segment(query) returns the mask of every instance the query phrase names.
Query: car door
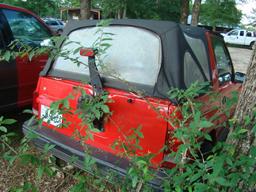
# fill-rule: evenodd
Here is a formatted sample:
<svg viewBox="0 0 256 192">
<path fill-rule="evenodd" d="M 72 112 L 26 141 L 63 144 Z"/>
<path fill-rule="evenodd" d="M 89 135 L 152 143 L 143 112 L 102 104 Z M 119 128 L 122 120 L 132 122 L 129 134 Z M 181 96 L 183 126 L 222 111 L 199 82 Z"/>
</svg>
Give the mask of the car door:
<svg viewBox="0 0 256 192">
<path fill-rule="evenodd" d="M 57 32 L 58 28 L 59 30 L 59 25 L 57 21 L 53 20 L 48 20 L 47 22 L 46 20 L 46 24 L 53 30 L 51 31 Z"/>
<path fill-rule="evenodd" d="M 227 115 L 232 115 L 232 112 L 233 114 L 235 107 L 231 108 L 230 114 L 224 112 L 228 109 L 227 106 L 228 98 L 232 98 L 232 94 L 236 92 L 241 88 L 241 84 L 239 83 L 235 83 L 233 82 L 234 76 L 234 71 L 232 61 L 229 54 L 228 50 L 223 41 L 220 37 L 216 36 L 211 37 L 215 60 L 218 74 L 217 89 L 216 91 L 219 92 L 219 115 L 218 124 L 220 125 L 227 120 Z"/>
<path fill-rule="evenodd" d="M 225 38 L 225 42 L 227 43 L 236 44 L 238 37 L 238 30 L 233 30 L 227 34 L 224 38 Z"/>
<path fill-rule="evenodd" d="M 6 8 L 1 10 L 5 18 L 9 25 L 11 30 L 11 34 L 14 40 L 18 40 L 25 44 L 29 45 L 33 47 L 38 47 L 43 40 L 52 37 L 49 29 L 41 23 L 38 19 L 28 12 L 24 12 L 20 10 L 15 10 Z M 30 61 L 28 57 L 20 57 L 16 58 L 16 77 L 18 86 L 17 97 L 17 105 L 20 107 L 28 105 L 32 102 L 32 94 L 36 86 L 38 78 L 39 73 L 44 66 L 48 58 L 47 55 L 42 55 L 34 58 Z"/>
<path fill-rule="evenodd" d="M 10 107 L 14 107 L 17 99 L 17 89 L 18 89 L 16 64 L 15 60 L 6 61 L 4 60 L 0 60 L 0 111 L 4 111 Z M 0 12 L 0 49 L 1 51 L 5 51 L 7 45 L 11 42 L 12 38 L 10 34 L 10 29 L 7 22 L 5 21 L 4 17 L 1 13 L 1 10 Z"/>
<path fill-rule="evenodd" d="M 245 38 L 246 33 L 245 35 L 246 32 L 244 30 L 240 30 L 242 31 L 239 31 L 239 34 L 237 40 L 237 44 L 242 45 L 244 45 L 245 41 L 246 36 Z"/>
</svg>

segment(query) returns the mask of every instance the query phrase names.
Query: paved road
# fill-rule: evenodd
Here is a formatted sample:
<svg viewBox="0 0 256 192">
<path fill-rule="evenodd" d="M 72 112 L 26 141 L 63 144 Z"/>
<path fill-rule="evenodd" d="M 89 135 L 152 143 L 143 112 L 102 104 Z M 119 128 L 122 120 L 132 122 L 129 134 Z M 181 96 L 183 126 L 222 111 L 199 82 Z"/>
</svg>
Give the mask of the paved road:
<svg viewBox="0 0 256 192">
<path fill-rule="evenodd" d="M 241 72 L 246 73 L 247 68 L 249 64 L 252 53 L 252 50 L 248 49 L 249 48 L 244 48 L 228 47 L 230 53 L 235 69 L 236 72 Z"/>
</svg>

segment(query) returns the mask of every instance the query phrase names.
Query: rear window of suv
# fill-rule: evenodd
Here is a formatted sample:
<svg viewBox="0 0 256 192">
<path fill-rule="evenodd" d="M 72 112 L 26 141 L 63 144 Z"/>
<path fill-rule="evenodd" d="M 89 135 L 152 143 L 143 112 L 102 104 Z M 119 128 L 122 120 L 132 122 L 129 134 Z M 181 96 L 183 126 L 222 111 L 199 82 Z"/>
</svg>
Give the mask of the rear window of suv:
<svg viewBox="0 0 256 192">
<path fill-rule="evenodd" d="M 84 76 L 89 76 L 89 70 L 87 66 L 88 62 L 88 58 L 80 55 L 79 48 L 82 46 L 90 49 L 101 38 L 108 38 L 107 43 L 111 45 L 96 61 L 98 69 L 103 77 L 105 78 L 121 80 L 132 83 L 143 84 L 143 85 L 152 86 L 156 83 L 161 64 L 162 58 L 161 41 L 158 35 L 147 30 L 128 26 L 110 26 L 103 29 L 103 30 L 107 37 L 102 36 L 102 33 L 98 32 L 99 28 L 95 27 L 81 29 L 71 32 L 68 37 L 62 48 L 62 52 L 69 52 L 69 60 L 64 56 L 59 56 L 54 63 L 51 71 L 51 75 L 57 74 L 62 77 L 77 80 L 84 80 Z M 81 64 L 79 65 L 71 60 L 78 60 Z"/>
</svg>

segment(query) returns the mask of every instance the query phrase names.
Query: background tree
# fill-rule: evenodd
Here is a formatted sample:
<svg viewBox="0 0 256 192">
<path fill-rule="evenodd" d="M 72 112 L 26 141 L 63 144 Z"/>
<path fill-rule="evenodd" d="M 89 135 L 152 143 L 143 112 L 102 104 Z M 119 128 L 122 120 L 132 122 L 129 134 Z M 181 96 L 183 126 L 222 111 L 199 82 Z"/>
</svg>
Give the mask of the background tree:
<svg viewBox="0 0 256 192">
<path fill-rule="evenodd" d="M 240 11 L 236 8 L 236 4 L 235 0 L 206 0 L 201 6 L 200 21 L 201 23 L 206 25 L 213 26 L 213 30 L 215 30 L 216 26 L 224 26 L 233 27 L 240 23 L 240 22 L 242 15 L 241 11 Z"/>
<path fill-rule="evenodd" d="M 197 26 L 199 21 L 200 8 L 201 4 L 201 0 L 195 0 L 193 5 L 192 14 L 192 18 L 191 25 L 193 26 Z"/>
<path fill-rule="evenodd" d="M 83 19 L 89 19 L 91 15 L 90 11 L 91 7 L 91 0 L 80 0 L 80 18 Z"/>
<path fill-rule="evenodd" d="M 185 24 L 187 24 L 187 21 L 189 13 L 189 0 L 181 0 L 181 12 L 180 23 Z"/>
<path fill-rule="evenodd" d="M 39 0 L 28 0 L 24 1 L 18 0 L 2 0 L 1 3 L 22 7 L 27 9 L 35 13 L 41 17 L 48 17 L 46 16 L 58 17 L 59 15 L 59 10 L 62 4 L 62 0 L 43 0 L 45 1 Z"/>
<path fill-rule="evenodd" d="M 103 17 L 106 18 L 124 18 L 151 19 L 155 19 L 179 21 L 180 16 L 181 2 L 178 0 L 171 0 L 173 1 L 167 0 L 110 0 L 112 1 L 106 0 L 93 0 L 93 4 L 95 8 L 100 8 L 102 12 Z"/>
</svg>

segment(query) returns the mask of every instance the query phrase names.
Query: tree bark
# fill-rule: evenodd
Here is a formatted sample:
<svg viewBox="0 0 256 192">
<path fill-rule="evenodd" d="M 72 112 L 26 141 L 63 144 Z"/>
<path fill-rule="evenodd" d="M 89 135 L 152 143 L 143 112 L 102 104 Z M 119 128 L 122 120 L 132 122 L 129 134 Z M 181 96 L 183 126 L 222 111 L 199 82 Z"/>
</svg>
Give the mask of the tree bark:
<svg viewBox="0 0 256 192">
<path fill-rule="evenodd" d="M 254 50 L 251 59 L 250 64 L 247 70 L 246 80 L 243 85 L 239 98 L 235 113 L 234 115 L 235 125 L 231 128 L 230 133 L 227 139 L 227 143 L 234 147 L 234 157 L 238 159 L 242 155 L 248 156 L 252 147 L 252 146 L 256 146 L 255 132 L 254 128 L 256 124 L 256 67 L 256 50 L 254 44 Z M 235 138 L 230 137 L 231 133 L 239 126 L 247 131 L 244 136 L 238 139 L 233 139 Z M 256 183 L 251 189 L 247 189 L 245 181 L 242 180 L 239 184 L 239 188 L 243 191 L 254 191 L 256 188 Z M 252 173 L 256 171 L 256 165 L 253 166 L 250 171 Z M 250 117 L 250 123 L 246 122 L 246 117 Z M 233 190 L 229 190 L 230 192 Z"/>
<path fill-rule="evenodd" d="M 180 23 L 185 24 L 187 24 L 187 21 L 189 13 L 189 0 L 182 0 L 181 3 L 181 12 Z"/>
<path fill-rule="evenodd" d="M 90 11 L 91 7 L 91 0 L 80 0 L 80 19 L 89 19 L 91 15 Z"/>
<path fill-rule="evenodd" d="M 192 14 L 192 18 L 191 25 L 193 26 L 197 26 L 199 21 L 199 17 L 200 11 L 201 0 L 195 0 L 193 5 Z"/>
<path fill-rule="evenodd" d="M 234 146 L 236 150 L 235 154 L 242 154 L 247 155 L 249 152 L 250 148 L 252 145 L 256 146 L 255 134 L 252 130 L 256 123 L 255 113 L 256 111 L 256 57 L 256 50 L 255 47 L 250 61 L 250 64 L 247 70 L 246 79 L 243 85 L 240 95 L 239 99 L 234 116 L 234 118 L 236 122 L 236 126 L 240 126 L 247 130 L 246 136 L 241 139 L 237 140 L 233 140 L 229 138 L 228 139 L 227 141 Z M 245 121 L 246 116 L 248 116 L 251 120 L 251 121 L 248 126 Z M 234 127 L 230 132 L 232 133 L 234 131 Z"/>
</svg>

